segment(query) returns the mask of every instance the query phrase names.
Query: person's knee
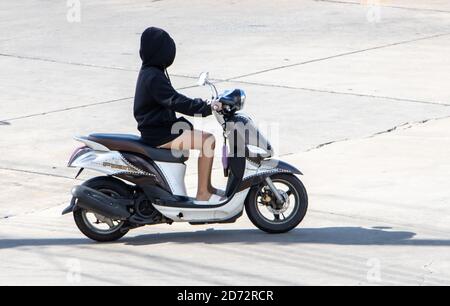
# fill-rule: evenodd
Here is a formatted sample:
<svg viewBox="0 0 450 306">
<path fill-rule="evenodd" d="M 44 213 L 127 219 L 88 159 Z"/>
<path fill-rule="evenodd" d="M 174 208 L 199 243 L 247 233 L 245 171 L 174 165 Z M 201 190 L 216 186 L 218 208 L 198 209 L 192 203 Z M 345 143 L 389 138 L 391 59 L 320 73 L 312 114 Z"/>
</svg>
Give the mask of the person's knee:
<svg viewBox="0 0 450 306">
<path fill-rule="evenodd" d="M 210 144 L 211 146 L 215 146 L 216 140 L 214 135 L 210 133 L 206 132 L 203 132 L 202 136 L 202 140 L 203 144 Z"/>
<path fill-rule="evenodd" d="M 212 157 L 213 156 L 216 143 L 216 140 L 214 135 L 210 133 L 206 132 L 204 132 L 202 136 L 203 147 L 203 151 L 209 153 L 208 155 L 211 155 L 212 153 L 212 156 L 208 156 L 208 157 Z"/>
</svg>

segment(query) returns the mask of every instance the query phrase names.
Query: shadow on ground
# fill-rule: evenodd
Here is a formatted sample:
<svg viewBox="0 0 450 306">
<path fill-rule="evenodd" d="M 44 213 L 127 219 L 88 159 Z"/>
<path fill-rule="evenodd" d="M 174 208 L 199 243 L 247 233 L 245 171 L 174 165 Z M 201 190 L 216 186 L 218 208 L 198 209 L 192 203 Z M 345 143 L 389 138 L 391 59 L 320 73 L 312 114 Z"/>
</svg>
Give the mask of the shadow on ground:
<svg viewBox="0 0 450 306">
<path fill-rule="evenodd" d="M 272 235 L 256 230 L 251 229 L 239 230 L 235 229 L 225 230 L 216 230 L 210 229 L 193 232 L 163 233 L 145 235 L 119 240 L 116 244 L 135 246 L 155 245 L 168 243 L 187 244 L 195 243 L 218 244 L 236 243 L 255 244 L 280 244 L 284 245 L 299 244 L 316 244 L 377 246 L 381 245 L 400 246 L 450 246 L 450 240 L 418 239 L 413 239 L 416 234 L 412 232 L 387 230 L 389 228 L 379 227 L 372 228 L 350 227 L 332 227 L 328 228 L 307 228 L 303 229 L 299 228 L 285 234 Z M 84 238 L 70 238 L 66 239 L 0 239 L 0 249 L 5 249 L 34 246 L 63 246 L 86 245 L 95 245 L 96 243 Z"/>
</svg>

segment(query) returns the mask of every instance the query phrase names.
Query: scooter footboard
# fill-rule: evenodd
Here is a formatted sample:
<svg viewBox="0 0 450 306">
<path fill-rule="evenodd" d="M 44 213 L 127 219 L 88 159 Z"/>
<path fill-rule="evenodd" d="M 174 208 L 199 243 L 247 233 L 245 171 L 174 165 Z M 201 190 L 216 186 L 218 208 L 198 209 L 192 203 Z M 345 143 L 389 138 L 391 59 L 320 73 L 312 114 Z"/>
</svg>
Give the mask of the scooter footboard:
<svg viewBox="0 0 450 306">
<path fill-rule="evenodd" d="M 221 221 L 226 220 L 241 213 L 244 207 L 245 202 L 249 189 L 247 189 L 235 194 L 235 196 L 228 202 L 224 204 L 212 205 L 201 205 L 199 204 L 182 207 L 181 205 L 177 207 L 173 206 L 159 205 L 153 205 L 157 210 L 166 217 L 176 222 L 204 222 Z"/>
</svg>

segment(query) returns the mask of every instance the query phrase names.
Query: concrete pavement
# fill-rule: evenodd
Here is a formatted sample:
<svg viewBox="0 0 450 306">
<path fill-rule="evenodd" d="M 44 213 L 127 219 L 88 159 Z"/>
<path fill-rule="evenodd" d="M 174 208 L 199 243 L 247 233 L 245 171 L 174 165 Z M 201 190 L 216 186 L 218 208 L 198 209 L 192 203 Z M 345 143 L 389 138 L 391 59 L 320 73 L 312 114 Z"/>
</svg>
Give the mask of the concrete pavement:
<svg viewBox="0 0 450 306">
<path fill-rule="evenodd" d="M 406 284 L 411 285 L 450 284 L 449 230 L 450 118 L 449 60 L 446 51 L 450 46 L 450 6 L 444 1 L 382 1 L 383 6 L 376 10 L 378 19 L 370 19 L 370 8 L 355 1 L 224 1 L 213 5 L 203 0 L 189 1 L 81 1 L 81 23 L 68 23 L 66 2 L 43 3 L 35 0 L 26 0 L 19 3 L 0 3 L 0 110 L 0 284 L 153 284 L 157 285 L 200 284 L 340 284 L 349 285 Z M 221 89 L 238 87 L 246 90 L 248 97 L 246 110 L 258 123 L 275 125 L 281 133 L 274 140 L 280 156 L 303 170 L 306 174 L 303 179 L 310 193 L 311 210 L 302 226 L 289 234 L 273 236 L 258 232 L 245 217 L 232 225 L 190 227 L 182 224 L 149 227 L 135 231 L 118 243 L 101 245 L 89 241 L 78 232 L 70 216 L 60 217 L 60 211 L 68 203 L 70 187 L 81 182 L 73 180 L 74 170 L 65 168 L 68 157 L 77 144 L 70 139 L 73 135 L 100 132 L 136 133 L 132 112 L 132 100 L 139 62 L 138 47 L 139 34 L 149 24 L 167 28 L 178 42 L 178 58 L 171 70 L 174 85 L 188 95 L 208 97 L 208 89 L 195 87 L 195 77 L 202 71 L 209 70 Z M 187 181 L 190 192 L 194 192 L 196 175 L 195 160 L 190 160 Z M 206 130 L 215 128 L 214 119 L 208 118 L 201 123 Z M 217 163 L 214 180 L 218 186 L 224 183 Z"/>
</svg>

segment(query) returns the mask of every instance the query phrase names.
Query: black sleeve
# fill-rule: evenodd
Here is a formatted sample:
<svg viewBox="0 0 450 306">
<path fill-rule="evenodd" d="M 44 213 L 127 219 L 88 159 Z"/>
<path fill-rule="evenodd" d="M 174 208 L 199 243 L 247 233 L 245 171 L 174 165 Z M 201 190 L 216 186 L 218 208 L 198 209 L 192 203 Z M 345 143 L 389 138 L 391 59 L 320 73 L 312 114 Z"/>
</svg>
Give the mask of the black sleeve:
<svg viewBox="0 0 450 306">
<path fill-rule="evenodd" d="M 200 115 L 204 117 L 208 116 L 212 114 L 211 106 L 201 99 L 192 99 L 185 96 L 177 92 L 172 86 L 165 76 L 161 75 L 162 76 L 157 75 L 151 80 L 149 88 L 150 93 L 155 101 L 163 106 L 180 113 L 191 116 Z"/>
</svg>

